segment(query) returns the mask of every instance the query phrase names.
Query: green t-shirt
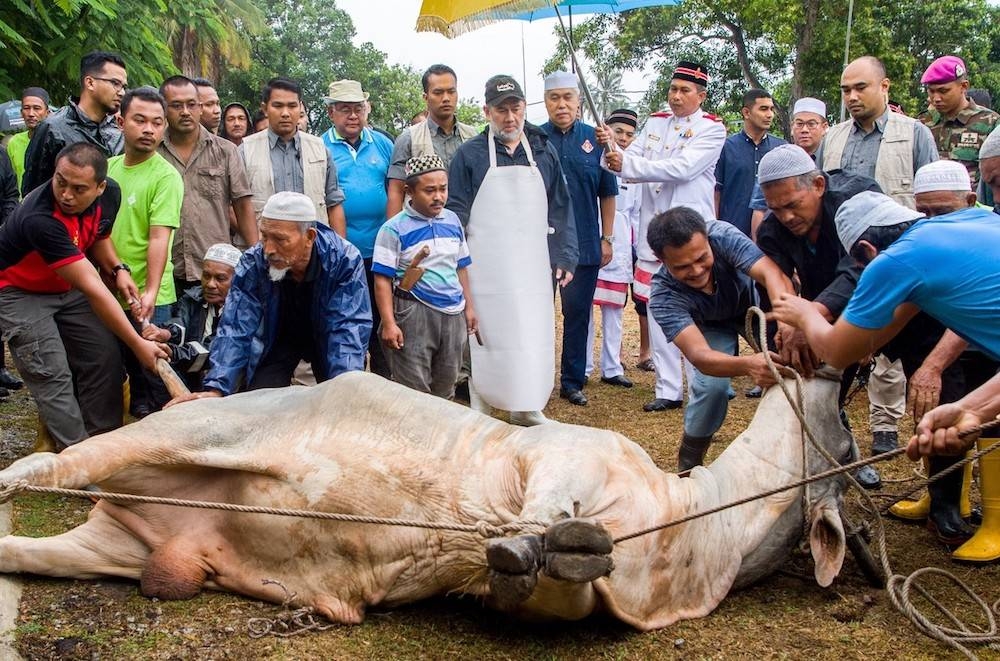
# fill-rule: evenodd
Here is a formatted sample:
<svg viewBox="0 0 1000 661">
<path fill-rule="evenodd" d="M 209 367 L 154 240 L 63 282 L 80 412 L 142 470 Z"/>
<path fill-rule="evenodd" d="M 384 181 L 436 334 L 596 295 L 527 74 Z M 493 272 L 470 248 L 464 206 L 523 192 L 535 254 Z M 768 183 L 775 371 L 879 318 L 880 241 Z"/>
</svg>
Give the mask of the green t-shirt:
<svg viewBox="0 0 1000 661">
<path fill-rule="evenodd" d="M 25 160 L 26 152 L 30 140 L 27 131 L 23 131 L 14 135 L 8 142 L 7 147 L 7 152 L 16 175 L 18 189 L 20 192 L 25 166 Z"/>
<path fill-rule="evenodd" d="M 124 166 L 124 154 L 108 159 L 108 176 L 118 183 L 122 192 L 122 202 L 111 233 L 111 238 L 118 257 L 131 268 L 133 278 L 141 294 L 146 290 L 147 268 L 147 256 L 151 226 L 162 226 L 177 229 L 180 224 L 180 211 L 184 193 L 183 181 L 178 171 L 158 153 L 154 153 L 151 158 L 136 166 Z M 176 301 L 171 254 L 172 236 L 167 245 L 166 262 L 155 305 L 169 305 Z"/>
</svg>

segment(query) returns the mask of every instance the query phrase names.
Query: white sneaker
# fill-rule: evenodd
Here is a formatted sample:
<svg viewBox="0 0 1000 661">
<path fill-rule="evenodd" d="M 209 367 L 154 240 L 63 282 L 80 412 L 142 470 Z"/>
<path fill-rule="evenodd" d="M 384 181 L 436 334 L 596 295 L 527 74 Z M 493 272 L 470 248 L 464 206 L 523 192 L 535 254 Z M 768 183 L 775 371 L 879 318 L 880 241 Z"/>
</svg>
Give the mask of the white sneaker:
<svg viewBox="0 0 1000 661">
<path fill-rule="evenodd" d="M 510 424 L 529 427 L 553 422 L 545 416 L 541 411 L 510 411 Z"/>
</svg>

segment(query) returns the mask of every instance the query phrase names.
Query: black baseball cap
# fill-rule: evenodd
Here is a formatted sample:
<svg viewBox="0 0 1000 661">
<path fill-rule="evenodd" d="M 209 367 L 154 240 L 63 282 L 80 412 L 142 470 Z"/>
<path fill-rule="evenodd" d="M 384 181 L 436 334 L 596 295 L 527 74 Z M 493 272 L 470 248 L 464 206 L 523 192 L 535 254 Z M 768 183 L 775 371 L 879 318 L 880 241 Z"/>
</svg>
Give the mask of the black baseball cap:
<svg viewBox="0 0 1000 661">
<path fill-rule="evenodd" d="M 486 104 L 492 106 L 496 105 L 508 98 L 515 98 L 522 101 L 526 99 L 521 87 L 517 81 L 512 77 L 508 75 L 495 75 L 486 82 L 484 95 Z"/>
</svg>

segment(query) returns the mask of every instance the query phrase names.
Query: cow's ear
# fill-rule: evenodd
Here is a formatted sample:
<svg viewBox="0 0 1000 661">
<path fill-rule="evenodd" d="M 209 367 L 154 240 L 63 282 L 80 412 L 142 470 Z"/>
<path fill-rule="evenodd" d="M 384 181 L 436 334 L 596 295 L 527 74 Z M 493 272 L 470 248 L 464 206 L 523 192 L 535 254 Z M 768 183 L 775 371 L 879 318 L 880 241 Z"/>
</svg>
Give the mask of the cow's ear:
<svg viewBox="0 0 1000 661">
<path fill-rule="evenodd" d="M 818 584 L 822 587 L 828 587 L 839 573 L 845 557 L 846 539 L 840 515 L 838 509 L 829 505 L 817 504 L 813 509 L 811 520 L 811 526 L 809 539 L 811 552 L 815 565 L 814 574 Z"/>
</svg>

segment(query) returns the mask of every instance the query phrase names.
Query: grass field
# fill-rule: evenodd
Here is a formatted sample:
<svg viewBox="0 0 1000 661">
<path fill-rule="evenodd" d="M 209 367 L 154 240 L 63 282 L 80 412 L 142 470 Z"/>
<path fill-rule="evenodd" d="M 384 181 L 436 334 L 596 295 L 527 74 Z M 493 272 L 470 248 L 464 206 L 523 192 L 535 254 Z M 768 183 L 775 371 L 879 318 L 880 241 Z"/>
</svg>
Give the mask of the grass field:
<svg viewBox="0 0 1000 661">
<path fill-rule="evenodd" d="M 775 659 L 915 659 L 954 658 L 954 654 L 917 632 L 891 605 L 883 592 L 867 585 L 849 555 L 839 579 L 828 589 L 820 589 L 811 578 L 811 561 L 793 556 L 783 570 L 751 588 L 730 595 L 710 616 L 651 633 L 638 633 L 616 621 L 599 617 L 576 623 L 526 624 L 486 610 L 473 599 L 444 598 L 390 611 L 372 611 L 361 626 L 333 628 L 287 639 L 274 638 L 250 639 L 246 620 L 276 614 L 280 607 L 230 595 L 207 592 L 188 602 L 164 602 L 142 598 L 136 584 L 119 580 L 77 581 L 26 577 L 16 637 L 19 650 L 28 659 L 644 659 L 656 658 Z M 626 313 L 625 364 L 637 387 L 627 390 L 604 385 L 595 378 L 587 389 L 590 405 L 576 408 L 554 396 L 545 412 L 557 420 L 613 429 L 641 444 L 660 467 L 673 471 L 681 429 L 682 411 L 643 414 L 640 405 L 652 398 L 652 375 L 633 368 L 638 347 L 634 313 Z M 990 604 L 1000 596 L 1000 568 L 958 567 L 922 527 L 887 520 L 889 549 L 895 572 L 904 574 L 929 564 L 953 570 Z M 55 534 L 85 520 L 88 502 L 27 495 L 15 499 L 15 531 L 31 536 Z M 5 464 L 30 451 L 35 435 L 35 412 L 29 396 L 22 391 L 0 404 L 0 460 Z M 729 416 L 708 456 L 715 457 L 751 420 L 757 402 L 741 395 L 750 382 L 738 378 Z M 884 493 L 900 493 L 913 486 L 913 464 L 899 458 L 883 468 Z M 849 409 L 851 421 L 864 452 L 868 451 L 867 402 L 862 392 Z M 953 587 L 943 586 L 936 594 L 960 613 L 972 611 Z M 913 427 L 908 418 L 901 422 L 901 435 Z M 982 658 L 1000 658 L 998 653 L 982 649 Z M 856 495 L 847 497 L 858 516 Z"/>
</svg>

